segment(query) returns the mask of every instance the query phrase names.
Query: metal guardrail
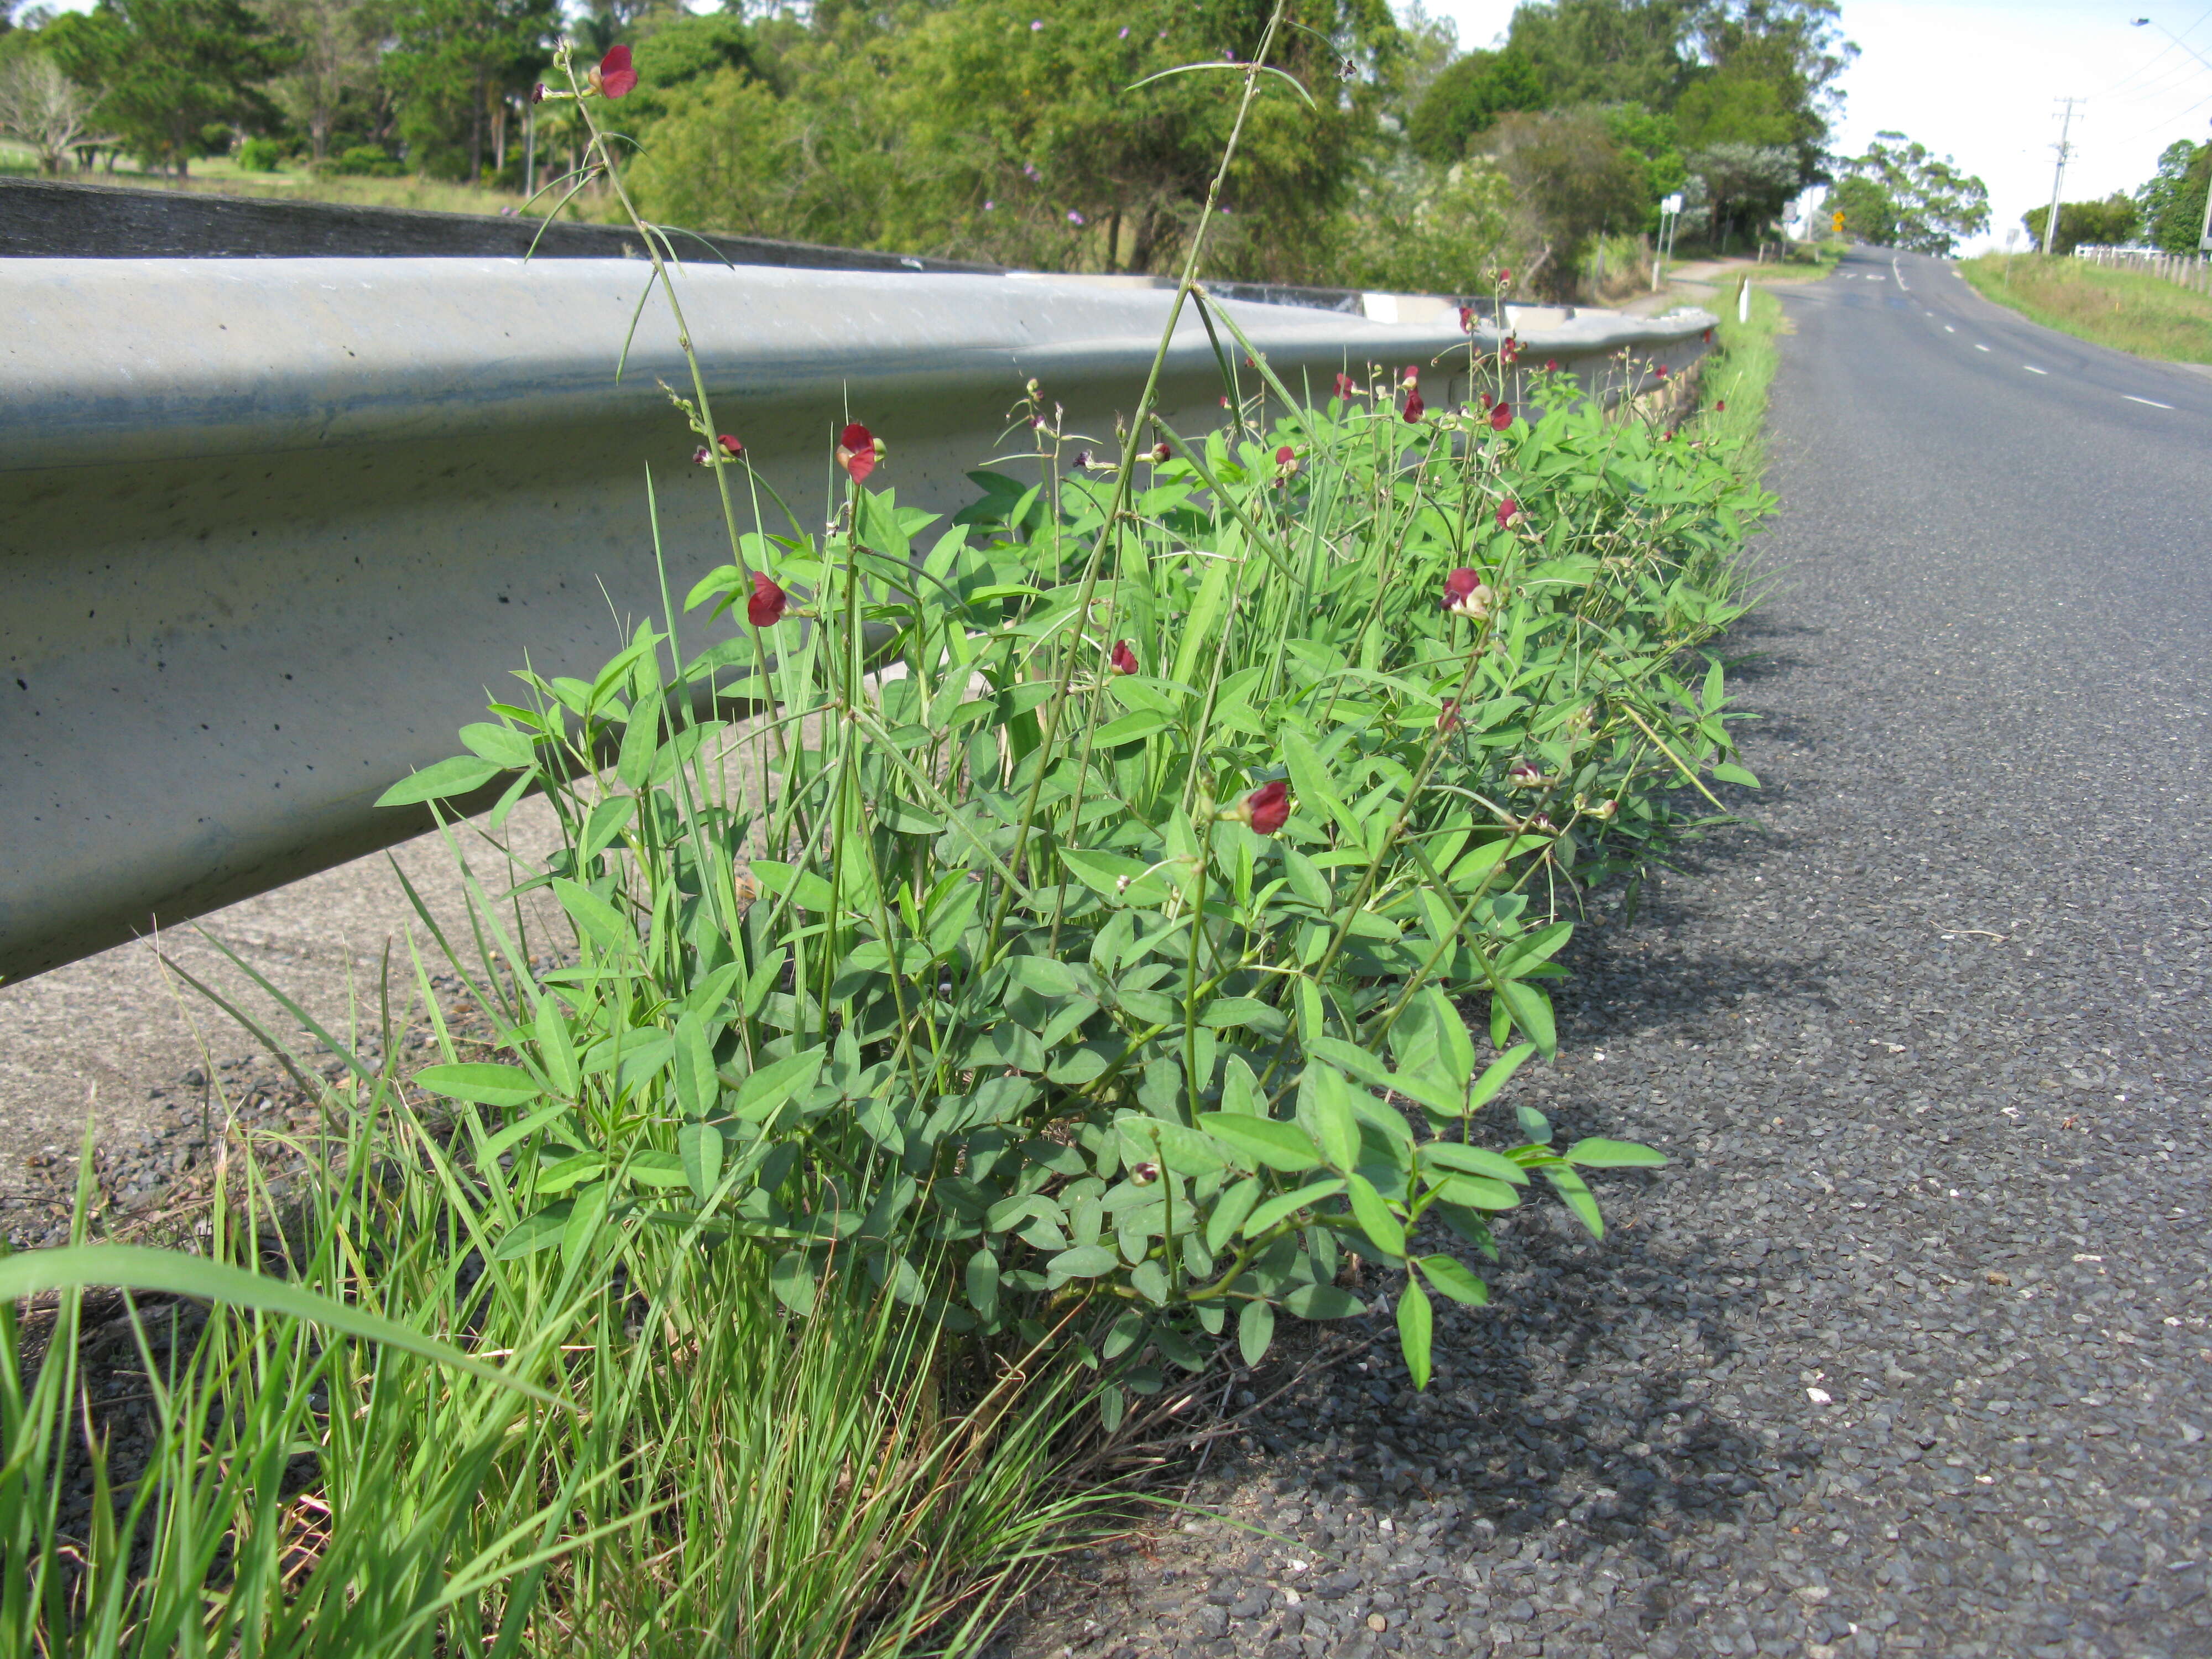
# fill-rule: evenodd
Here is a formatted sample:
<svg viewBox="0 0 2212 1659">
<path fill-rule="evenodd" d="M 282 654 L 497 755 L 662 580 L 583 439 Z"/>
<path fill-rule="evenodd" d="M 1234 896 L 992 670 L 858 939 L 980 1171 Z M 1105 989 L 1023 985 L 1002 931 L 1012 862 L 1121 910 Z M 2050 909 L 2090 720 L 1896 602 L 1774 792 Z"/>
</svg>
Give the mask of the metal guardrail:
<svg viewBox="0 0 2212 1659">
<path fill-rule="evenodd" d="M 612 371 L 647 272 L 622 259 L 0 259 L 0 977 L 21 977 L 394 842 L 426 827 L 422 815 L 371 807 L 389 782 L 454 750 L 454 734 L 526 659 L 547 674 L 592 671 L 645 615 L 665 616 L 645 510 L 650 468 L 673 593 L 726 556 L 712 482 L 688 462 L 693 441 L 657 381 L 688 381 L 665 309 L 647 305 L 619 385 Z M 850 411 L 884 437 L 889 457 L 873 481 L 933 511 L 965 504 L 1029 377 L 1109 449 L 1115 411 L 1133 407 L 1166 315 L 1167 293 L 1075 280 L 691 264 L 678 281 L 723 429 L 736 433 L 793 510 L 819 523 L 832 502 L 831 434 Z M 1431 404 L 1455 398 L 1445 355 L 1465 340 L 1449 307 L 1392 325 L 1315 307 L 1231 302 L 1228 308 L 1288 384 L 1328 387 L 1340 367 L 1431 362 Z M 1537 359 L 1553 356 L 1596 384 L 1622 349 L 1686 364 L 1712 319 L 1698 312 L 1656 321 L 1585 314 L 1514 319 Z M 1160 408 L 1185 432 L 1218 422 L 1219 370 L 1200 325 L 1188 318 L 1170 354 Z"/>
</svg>

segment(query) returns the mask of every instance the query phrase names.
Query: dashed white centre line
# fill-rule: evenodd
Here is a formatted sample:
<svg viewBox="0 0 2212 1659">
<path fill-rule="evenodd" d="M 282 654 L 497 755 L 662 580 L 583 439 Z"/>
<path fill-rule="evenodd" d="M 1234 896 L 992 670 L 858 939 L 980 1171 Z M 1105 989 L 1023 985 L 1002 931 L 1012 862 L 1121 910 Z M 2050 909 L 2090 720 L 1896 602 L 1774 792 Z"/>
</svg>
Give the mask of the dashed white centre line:
<svg viewBox="0 0 2212 1659">
<path fill-rule="evenodd" d="M 2136 397 L 2132 394 L 2122 394 L 2126 400 L 2132 401 L 2154 408 L 2171 410 L 2174 406 L 2150 399 Z"/>
<path fill-rule="evenodd" d="M 1955 329 L 1954 325 L 1944 325 L 1944 331 L 1948 333 L 1955 333 Z"/>
<path fill-rule="evenodd" d="M 1974 349 L 1979 351 L 1989 352 L 1991 349 L 1985 344 L 1977 343 Z"/>
<path fill-rule="evenodd" d="M 2022 365 L 2023 368 L 2027 372 L 2047 376 L 2049 372 L 2033 365 Z"/>
</svg>

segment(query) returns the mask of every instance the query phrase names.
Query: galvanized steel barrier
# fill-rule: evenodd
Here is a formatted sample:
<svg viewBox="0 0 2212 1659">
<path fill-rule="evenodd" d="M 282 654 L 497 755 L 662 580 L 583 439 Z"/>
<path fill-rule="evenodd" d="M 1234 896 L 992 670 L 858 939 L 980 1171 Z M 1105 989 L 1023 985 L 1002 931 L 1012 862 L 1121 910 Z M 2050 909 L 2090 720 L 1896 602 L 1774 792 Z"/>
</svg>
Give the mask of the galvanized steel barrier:
<svg viewBox="0 0 2212 1659">
<path fill-rule="evenodd" d="M 619 385 L 613 371 L 646 272 L 623 258 L 15 258 L 0 267 L 0 979 L 27 975 L 405 838 L 428 820 L 370 805 L 391 781 L 454 750 L 454 735 L 526 659 L 545 673 L 591 672 L 644 617 L 666 615 L 645 509 L 650 468 L 674 595 L 726 556 L 711 481 L 688 462 L 693 441 L 658 382 L 689 383 L 665 309 L 647 304 Z M 692 264 L 678 278 L 720 418 L 796 512 L 819 523 L 834 500 L 830 434 L 850 414 L 882 434 L 890 453 L 876 478 L 907 503 L 944 511 L 974 497 L 964 473 L 1029 441 L 1006 437 L 1007 411 L 1030 376 L 1108 451 L 1116 412 L 1133 406 L 1172 296 L 1158 289 L 1073 279 Z M 1340 368 L 1431 362 L 1431 404 L 1464 394 L 1464 337 L 1449 305 L 1368 295 L 1359 313 L 1231 301 L 1229 310 L 1288 384 L 1328 387 Z M 1712 319 L 1697 312 L 1657 320 L 1531 312 L 1508 318 L 1538 360 L 1553 356 L 1613 396 L 1638 387 L 1617 354 L 1688 363 Z M 1218 360 L 1195 318 L 1186 318 L 1168 362 L 1161 410 L 1182 431 L 1220 420 Z"/>
</svg>

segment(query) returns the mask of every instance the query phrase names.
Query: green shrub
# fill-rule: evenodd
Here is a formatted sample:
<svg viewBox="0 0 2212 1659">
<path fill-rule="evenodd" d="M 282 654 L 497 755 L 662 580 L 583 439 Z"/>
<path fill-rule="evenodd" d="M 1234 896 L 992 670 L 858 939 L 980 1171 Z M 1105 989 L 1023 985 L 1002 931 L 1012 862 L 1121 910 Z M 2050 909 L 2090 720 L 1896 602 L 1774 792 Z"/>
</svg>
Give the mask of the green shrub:
<svg viewBox="0 0 2212 1659">
<path fill-rule="evenodd" d="M 386 178 L 397 178 L 404 175 L 406 170 L 404 164 L 392 157 L 379 145 L 362 145 L 349 148 L 339 155 L 331 165 L 331 171 L 342 175 Z"/>
<path fill-rule="evenodd" d="M 1408 423 L 1383 382 L 1322 410 L 1283 410 L 1273 431 L 1180 441 L 1118 518 L 1101 483 L 1047 434 L 1034 483 L 978 472 L 985 495 L 948 525 L 855 482 L 828 538 L 752 533 L 688 603 L 741 626 L 702 649 L 650 627 L 591 681 L 519 675 L 528 694 L 386 800 L 434 800 L 504 779 L 554 800 L 568 845 L 542 877 L 572 925 L 576 966 L 546 974 L 487 904 L 474 977 L 505 1055 L 421 1077 L 516 1146 L 518 1217 L 501 1257 L 556 1249 L 583 1230 L 688 1228 L 769 1259 L 777 1294 L 803 1310 L 825 1274 L 862 1272 L 963 1331 L 1032 1343 L 1068 1310 L 1116 1388 L 1157 1389 L 1159 1360 L 1197 1370 L 1229 1326 L 1256 1363 L 1279 1314 L 1334 1318 L 1361 1307 L 1335 1280 L 1346 1249 L 1407 1269 L 1398 1303 L 1409 1364 L 1426 1377 L 1427 1287 L 1480 1302 L 1481 1284 L 1414 1235 L 1429 1221 L 1482 1249 L 1536 1175 L 1599 1231 L 1582 1168 L 1663 1160 L 1602 1139 L 1559 1149 L 1535 1114 L 1499 1149 L 1474 1146 L 1475 1115 L 1522 1061 L 1556 1042 L 1546 981 L 1572 930 L 1560 903 L 1576 883 L 1637 870 L 1678 827 L 1668 791 L 1705 773 L 1735 781 L 1720 669 L 1685 675 L 1684 654 L 1732 619 L 1730 556 L 1765 497 L 1699 445 L 1568 407 L 1570 386 L 1539 377 L 1540 422 L 1462 413 Z M 720 694 L 775 711 L 746 725 L 692 718 L 697 687 L 714 676 Z M 1452 997 L 1485 998 L 1494 1059 L 1480 1055 Z"/>
<path fill-rule="evenodd" d="M 258 173 L 275 173 L 279 170 L 285 155 L 284 147 L 276 139 L 266 137 L 250 137 L 241 142 L 237 153 L 237 163 L 241 171 Z"/>
</svg>

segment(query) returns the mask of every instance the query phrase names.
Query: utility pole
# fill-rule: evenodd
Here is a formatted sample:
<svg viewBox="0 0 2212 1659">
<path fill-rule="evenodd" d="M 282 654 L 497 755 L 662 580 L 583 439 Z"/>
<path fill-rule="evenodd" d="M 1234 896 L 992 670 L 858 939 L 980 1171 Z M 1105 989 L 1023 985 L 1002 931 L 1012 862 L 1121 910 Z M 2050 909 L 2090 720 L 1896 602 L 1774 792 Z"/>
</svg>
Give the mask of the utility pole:
<svg viewBox="0 0 2212 1659">
<path fill-rule="evenodd" d="M 2058 230 L 2063 182 L 2067 162 L 2070 156 L 2070 126 L 2075 106 L 2087 100 L 2069 96 L 2057 101 L 2063 105 L 2061 139 L 2056 146 L 2057 156 L 2053 189 L 2042 242 L 2042 252 L 2047 256 L 2054 253 Z"/>
</svg>

